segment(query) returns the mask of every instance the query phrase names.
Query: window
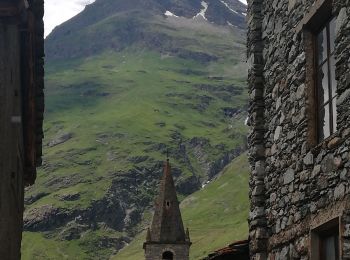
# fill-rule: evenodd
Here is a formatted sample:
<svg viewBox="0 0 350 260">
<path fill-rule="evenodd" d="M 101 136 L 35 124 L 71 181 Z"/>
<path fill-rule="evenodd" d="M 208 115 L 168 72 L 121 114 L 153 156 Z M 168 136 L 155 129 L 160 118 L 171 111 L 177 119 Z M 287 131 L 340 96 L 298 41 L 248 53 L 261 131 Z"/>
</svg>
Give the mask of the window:
<svg viewBox="0 0 350 260">
<path fill-rule="evenodd" d="M 335 79 L 335 67 L 334 50 L 335 30 L 336 18 L 332 18 L 321 29 L 316 35 L 315 53 L 316 59 L 316 87 L 317 101 L 318 132 L 317 130 L 318 141 L 322 141 L 337 131 L 337 113 L 336 106 L 337 92 L 336 94 L 337 83 Z"/>
<path fill-rule="evenodd" d="M 313 230 L 311 236 L 312 242 L 311 253 L 311 260 L 339 260 L 339 219 L 337 218 L 332 220 Z"/>
<path fill-rule="evenodd" d="M 333 12 L 333 0 L 315 0 L 313 5 L 308 9 L 303 18 L 297 25 L 295 29 L 295 33 L 302 33 L 304 47 L 306 60 L 305 69 L 306 73 L 305 81 L 307 97 L 306 107 L 308 112 L 307 119 L 308 126 L 307 139 L 308 148 L 312 148 L 337 131 L 337 118 L 336 95 L 337 83 L 335 79 L 335 61 L 334 57 L 335 41 L 335 29 L 336 19 Z"/>
<path fill-rule="evenodd" d="M 337 231 L 335 230 L 336 231 L 329 233 L 331 234 L 326 234 L 320 235 L 320 245 L 319 247 L 321 251 L 320 252 L 320 259 L 323 260 L 338 260 L 339 258 L 339 254 L 338 250 L 339 246 L 339 236 Z"/>
<path fill-rule="evenodd" d="M 162 260 L 173 260 L 173 253 L 169 251 L 167 251 L 163 253 L 162 256 Z"/>
</svg>

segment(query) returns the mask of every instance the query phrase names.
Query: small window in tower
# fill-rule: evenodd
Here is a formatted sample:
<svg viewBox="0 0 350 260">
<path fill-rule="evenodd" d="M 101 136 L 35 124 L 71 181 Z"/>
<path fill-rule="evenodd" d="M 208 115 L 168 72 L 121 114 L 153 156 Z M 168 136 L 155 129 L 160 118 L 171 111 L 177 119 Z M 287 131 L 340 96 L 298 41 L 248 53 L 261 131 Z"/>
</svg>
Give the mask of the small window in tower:
<svg viewBox="0 0 350 260">
<path fill-rule="evenodd" d="M 162 260 L 173 260 L 173 253 L 169 251 L 167 251 L 163 253 L 162 256 Z"/>
</svg>

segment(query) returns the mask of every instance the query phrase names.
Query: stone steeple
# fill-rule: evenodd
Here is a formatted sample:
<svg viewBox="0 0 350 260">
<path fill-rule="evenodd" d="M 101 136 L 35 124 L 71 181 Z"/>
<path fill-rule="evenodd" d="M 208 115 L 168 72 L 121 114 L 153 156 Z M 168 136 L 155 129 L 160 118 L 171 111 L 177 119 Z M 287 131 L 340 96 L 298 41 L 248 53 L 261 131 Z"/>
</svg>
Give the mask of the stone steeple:
<svg viewBox="0 0 350 260">
<path fill-rule="evenodd" d="M 164 170 L 163 177 L 160 184 L 159 194 L 155 202 L 155 210 L 151 227 L 148 231 L 146 241 L 144 245 L 146 260 L 176 259 L 187 260 L 189 256 L 189 248 L 191 244 L 189 236 L 189 231 L 184 229 L 183 223 L 180 210 L 175 187 L 171 172 L 171 167 L 168 159 L 164 166 Z"/>
</svg>

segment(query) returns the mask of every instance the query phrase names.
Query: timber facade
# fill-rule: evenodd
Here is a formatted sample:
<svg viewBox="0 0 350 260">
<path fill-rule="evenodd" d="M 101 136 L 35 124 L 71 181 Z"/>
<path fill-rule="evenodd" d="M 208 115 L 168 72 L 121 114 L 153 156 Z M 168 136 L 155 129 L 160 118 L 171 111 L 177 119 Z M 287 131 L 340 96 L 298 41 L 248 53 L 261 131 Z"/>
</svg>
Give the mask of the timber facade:
<svg viewBox="0 0 350 260">
<path fill-rule="evenodd" d="M 350 259 L 350 86 L 350 0 L 279 0 L 248 0 L 248 49 L 249 75 L 248 79 L 250 99 L 249 111 L 250 115 L 249 122 L 251 130 L 249 136 L 251 173 L 250 186 L 250 198 L 251 204 L 249 220 L 250 236 L 250 259 L 302 259 L 323 260 Z"/>
<path fill-rule="evenodd" d="M 43 0 L 1 0 L 0 5 L 0 194 L 0 255 L 2 259 L 20 259 L 20 253 L 23 211 L 24 187 L 34 183 L 36 176 L 36 167 L 41 164 L 41 152 L 43 133 L 42 129 L 44 106 L 44 59 L 44 28 L 43 24 L 44 4 Z"/>
</svg>

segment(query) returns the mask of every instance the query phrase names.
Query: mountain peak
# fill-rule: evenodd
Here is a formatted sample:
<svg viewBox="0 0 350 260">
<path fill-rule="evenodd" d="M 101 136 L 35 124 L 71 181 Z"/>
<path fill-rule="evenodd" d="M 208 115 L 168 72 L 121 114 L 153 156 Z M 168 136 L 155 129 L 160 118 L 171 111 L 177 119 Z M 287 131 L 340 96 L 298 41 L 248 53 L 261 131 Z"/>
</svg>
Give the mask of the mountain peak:
<svg viewBox="0 0 350 260">
<path fill-rule="evenodd" d="M 167 23 L 166 18 L 182 18 L 184 23 L 190 26 L 193 21 L 206 23 L 215 26 L 234 27 L 240 29 L 245 29 L 245 18 L 246 6 L 238 0 L 185 0 L 181 1 L 169 0 L 98 0 L 89 5 L 79 14 L 55 29 L 46 39 L 46 53 L 47 59 L 63 59 L 73 57 L 80 57 L 93 55 L 104 50 L 109 49 L 119 51 L 134 44 L 141 44 L 151 48 L 167 48 L 163 45 L 168 43 L 169 33 L 155 34 L 154 26 L 165 27 Z"/>
</svg>

